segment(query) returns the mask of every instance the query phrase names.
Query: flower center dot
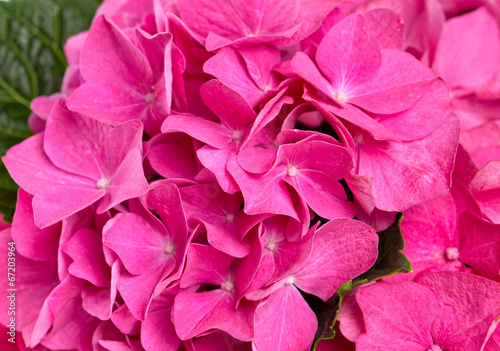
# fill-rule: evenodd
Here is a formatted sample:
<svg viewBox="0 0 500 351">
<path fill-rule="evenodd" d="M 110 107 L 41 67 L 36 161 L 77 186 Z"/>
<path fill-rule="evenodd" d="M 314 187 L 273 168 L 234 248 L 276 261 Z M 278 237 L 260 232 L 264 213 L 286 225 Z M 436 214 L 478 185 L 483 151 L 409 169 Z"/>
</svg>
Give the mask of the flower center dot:
<svg viewBox="0 0 500 351">
<path fill-rule="evenodd" d="M 229 214 L 226 214 L 225 218 L 226 222 L 232 224 L 234 222 L 234 218 L 235 218 L 234 214 L 233 214 L 227 213 Z"/>
<path fill-rule="evenodd" d="M 150 93 L 149 93 L 144 96 L 144 100 L 146 103 L 147 104 L 151 104 L 155 101 L 155 97 L 154 94 Z"/>
<path fill-rule="evenodd" d="M 234 284 L 230 281 L 224 281 L 220 286 L 222 290 L 227 292 L 232 293 L 234 289 Z"/>
<path fill-rule="evenodd" d="M 169 255 L 173 255 L 175 252 L 176 246 L 171 243 L 167 243 L 164 249 L 165 254 Z"/>
<path fill-rule="evenodd" d="M 109 180 L 105 178 L 102 178 L 98 180 L 96 185 L 98 189 L 106 189 L 109 185 Z"/>
<path fill-rule="evenodd" d="M 459 256 L 459 251 L 458 249 L 454 247 L 449 247 L 451 248 L 447 248 L 445 252 L 446 258 L 449 261 L 457 260 Z"/>
<path fill-rule="evenodd" d="M 290 276 L 287 280 L 285 284 L 287 285 L 291 285 L 295 283 L 294 282 L 295 280 L 293 276 Z"/>
<path fill-rule="evenodd" d="M 277 245 L 276 244 L 275 242 L 269 241 L 265 246 L 265 248 L 269 251 L 273 251 L 275 250 Z"/>
<path fill-rule="evenodd" d="M 231 136 L 232 140 L 235 141 L 241 141 L 241 140 L 243 133 L 240 131 L 234 131 Z"/>
<path fill-rule="evenodd" d="M 432 345 L 429 349 L 428 351 L 442 351 L 442 349 L 437 345 Z"/>
<path fill-rule="evenodd" d="M 338 91 L 335 95 L 335 100 L 341 103 L 345 103 L 347 101 L 347 97 L 344 92 Z"/>
<path fill-rule="evenodd" d="M 298 169 L 294 166 L 288 166 L 287 169 L 287 175 L 291 177 L 293 177 L 297 175 L 298 171 Z"/>
</svg>

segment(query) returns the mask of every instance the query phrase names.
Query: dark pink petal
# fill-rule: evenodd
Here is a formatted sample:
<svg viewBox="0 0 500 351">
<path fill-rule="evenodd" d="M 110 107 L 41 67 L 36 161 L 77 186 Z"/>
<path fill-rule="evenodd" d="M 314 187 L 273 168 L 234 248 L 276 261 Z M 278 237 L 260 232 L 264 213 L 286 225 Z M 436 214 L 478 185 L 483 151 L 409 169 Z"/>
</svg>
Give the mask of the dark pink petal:
<svg viewBox="0 0 500 351">
<path fill-rule="evenodd" d="M 227 168 L 240 187 L 245 200 L 245 213 L 250 214 L 270 213 L 277 214 L 282 214 L 298 220 L 297 214 L 285 183 L 281 180 L 284 174 L 281 169 L 275 168 L 264 175 L 256 175 L 246 172 L 239 166 L 235 156 L 228 163 Z"/>
<path fill-rule="evenodd" d="M 218 149 L 208 145 L 206 145 L 197 151 L 197 155 L 200 163 L 213 173 L 222 190 L 228 193 L 234 193 L 240 190 L 239 189 L 238 185 L 233 178 L 227 168 L 227 163 L 229 159 L 236 156 L 236 144 L 232 144 L 222 149 Z"/>
<path fill-rule="evenodd" d="M 233 338 L 229 335 L 225 333 L 218 334 L 213 333 L 204 337 L 198 338 L 193 343 L 194 347 L 194 351 L 224 351 L 228 349 L 236 351 L 251 351 L 251 344 L 247 342 L 246 343 Z"/>
<path fill-rule="evenodd" d="M 233 296 L 225 291 L 218 289 L 211 291 L 199 293 L 182 292 L 176 295 L 172 309 L 172 318 L 177 335 L 183 340 L 198 336 L 211 329 L 219 329 L 242 341 L 251 341 L 253 334 L 253 327 L 252 322 L 255 305 L 244 300 L 236 310 Z"/>
<path fill-rule="evenodd" d="M 189 246 L 185 271 L 181 278 L 180 286 L 181 288 L 208 283 L 218 285 L 230 279 L 230 267 L 234 258 L 210 246 L 209 246 L 194 243 Z"/>
<path fill-rule="evenodd" d="M 461 244 L 461 248 L 459 257 L 462 262 L 469 265 L 480 275 L 486 278 L 500 282 L 500 249 L 500 224 L 493 224 L 483 219 L 479 216 L 470 212 L 464 212 L 460 218 L 459 227 L 460 238 Z"/>
<path fill-rule="evenodd" d="M 260 45 L 250 48 L 243 48 L 237 51 L 244 59 L 249 74 L 256 86 L 264 92 L 271 90 L 277 87 L 279 82 L 277 78 L 272 75 L 272 70 L 281 60 L 280 52 L 276 47 L 267 45 Z"/>
<path fill-rule="evenodd" d="M 300 351 L 308 349 L 312 344 L 317 327 L 317 320 L 315 315 L 296 288 L 290 284 L 287 284 L 276 291 L 266 300 L 261 303 L 257 309 L 255 315 L 255 335 L 252 341 L 254 350 L 274 350 L 283 351 L 287 350 L 294 351 Z"/>
<path fill-rule="evenodd" d="M 63 185 L 47 188 L 37 192 L 33 200 L 33 204 L 35 224 L 41 228 L 49 226 L 81 210 L 97 201 L 105 196 L 106 192 L 102 189 L 98 189 L 95 185 L 89 185 L 71 184 L 69 185 Z"/>
<path fill-rule="evenodd" d="M 16 330 L 22 333 L 22 337 L 27 345 L 30 346 L 32 334 L 34 330 L 35 324 L 44 301 L 50 293 L 59 283 L 57 272 L 57 256 L 54 256 L 52 260 L 42 261 L 35 261 L 25 257 L 18 252 L 15 252 L 16 273 L 9 269 L 7 262 L 9 250 L 8 242 L 12 242 L 11 229 L 6 229 L 0 232 L 0 252 L 5 258 L 5 264 L 0 266 L 1 279 L 0 281 L 5 288 L 9 287 L 8 273 L 15 274 L 15 288 L 18 289 L 16 296 L 15 319 L 16 317 Z M 4 325 L 9 325 L 11 315 L 8 314 L 11 300 L 7 298 L 8 293 L 5 298 L 0 301 L 0 307 L 5 312 L 0 315 L 0 322 Z M 16 242 L 15 248 L 20 247 L 21 242 Z M 15 340 L 19 343 L 23 342 Z"/>
<path fill-rule="evenodd" d="M 119 82 L 115 80 L 105 81 L 97 81 L 91 80 L 86 82 L 77 89 L 71 96 L 68 101 L 68 107 L 72 110 L 91 117 L 105 123 L 113 125 L 118 125 L 132 119 L 143 119 L 147 114 L 148 105 L 146 105 L 145 96 L 147 93 L 145 90 L 141 92 L 137 91 L 135 87 L 129 86 L 122 82 Z"/>
<path fill-rule="evenodd" d="M 171 298 L 167 297 L 159 296 L 152 302 L 150 310 L 146 319 L 141 324 L 141 343 L 146 350 L 160 350 L 173 351 L 177 350 L 181 342 L 175 331 L 174 325 L 171 320 L 171 313 L 173 301 Z"/>
<path fill-rule="evenodd" d="M 152 76 L 151 68 L 145 56 L 132 43 L 121 30 L 104 16 L 98 16 L 94 22 L 83 47 L 80 62 L 81 71 L 83 78 L 87 81 L 99 81 L 116 82 L 118 78 L 124 83 L 128 84 L 133 86 L 147 78 Z"/>
<path fill-rule="evenodd" d="M 169 256 L 165 251 L 169 242 L 165 232 L 160 232 L 158 228 L 147 221 L 144 218 L 132 213 L 117 215 L 107 223 L 103 231 L 103 243 L 117 253 L 128 272 L 135 275 L 142 274 L 151 263 L 158 261 L 167 262 Z"/>
<path fill-rule="evenodd" d="M 126 304 L 123 304 L 113 312 L 111 316 L 111 320 L 113 323 L 122 333 L 126 334 L 135 335 L 139 333 L 141 328 L 141 322 L 134 317 L 128 308 Z"/>
<path fill-rule="evenodd" d="M 432 326 L 432 333 L 434 340 L 442 349 L 455 350 L 480 350 L 487 337 L 488 331 L 493 322 L 497 320 L 500 313 L 500 307 L 498 303 L 500 295 L 500 283 L 492 281 L 482 277 L 470 274 L 453 272 L 437 272 L 428 274 L 420 278 L 417 282 L 431 290 L 437 297 L 440 307 L 438 318 Z M 487 346 L 486 350 L 491 350 Z M 499 335 L 497 330 L 495 334 Z"/>
<path fill-rule="evenodd" d="M 257 86 L 247 70 L 244 60 L 238 55 L 237 51 L 229 47 L 224 47 L 214 56 L 207 60 L 203 67 L 205 72 L 219 79 L 224 84 L 236 92 L 247 101 L 251 107 L 255 107 L 261 99 L 263 95 L 263 91 Z"/>
<path fill-rule="evenodd" d="M 8 150 L 7 154 L 2 159 L 9 172 L 12 177 L 24 190 L 33 195 L 39 191 L 48 187 L 59 186 L 70 183 L 77 184 L 82 187 L 88 187 L 95 186 L 95 182 L 89 179 L 68 173 L 54 166 L 48 158 L 43 150 L 43 142 L 44 134 L 42 133 L 29 138 Z M 25 169 L 31 169 L 28 174 Z"/>
<path fill-rule="evenodd" d="M 302 290 L 315 295 L 326 301 L 334 294 L 341 285 L 366 271 L 375 263 L 378 253 L 378 236 L 373 228 L 359 221 L 347 219 L 336 219 L 325 224 L 314 234 L 313 249 L 310 257 L 293 276 L 295 285 Z"/>
<path fill-rule="evenodd" d="M 500 58 L 500 44 L 498 22 L 486 8 L 483 7 L 475 11 L 450 19 L 444 24 L 436 52 L 436 57 L 433 66 L 435 70 L 447 83 L 453 89 L 461 89 L 470 92 L 490 80 L 497 71 Z"/>
<path fill-rule="evenodd" d="M 25 257 L 38 261 L 48 261 L 53 260 L 57 257 L 57 253 L 59 245 L 59 238 L 61 234 L 61 227 L 59 224 L 43 229 L 38 228 L 35 224 L 32 203 L 33 197 L 20 188 L 18 194 L 18 199 L 12 225 L 12 237 L 16 243 L 16 250 Z"/>
<path fill-rule="evenodd" d="M 124 272 L 119 276 L 117 286 L 118 290 L 133 316 L 139 320 L 146 320 L 149 308 L 157 287 L 161 280 L 169 275 L 175 267 L 176 262 L 171 256 L 167 261 L 160 258 L 158 258 L 150 263 L 139 275 L 134 275 Z"/>
<path fill-rule="evenodd" d="M 69 266 L 68 271 L 73 275 L 79 278 L 84 279 L 97 286 L 102 287 L 107 287 L 110 280 L 110 270 L 106 263 L 102 249 L 102 240 L 101 235 L 90 229 L 80 229 L 68 240 L 61 249 L 73 259 L 73 263 Z"/>
<path fill-rule="evenodd" d="M 109 184 L 106 190 L 106 194 L 98 204 L 97 212 L 102 213 L 106 211 L 125 200 L 141 196 L 145 194 L 148 189 L 148 185 L 142 166 L 142 158 L 141 151 L 137 149 L 134 149 L 124 158 L 118 168 L 109 180 Z"/>
<path fill-rule="evenodd" d="M 451 174 L 458 137 L 458 127 L 456 117 L 450 115 L 441 127 L 423 139 L 410 142 L 383 142 L 366 139 L 359 145 L 358 174 L 372 176 L 375 180 L 375 189 L 377 197 L 376 206 L 380 209 L 387 211 L 403 211 L 412 206 L 445 193 L 450 187 Z"/>
<path fill-rule="evenodd" d="M 200 93 L 204 102 L 219 118 L 222 123 L 230 130 L 242 132 L 249 124 L 255 120 L 256 114 L 240 94 L 230 89 L 218 80 L 211 80 L 201 87 Z"/>
<path fill-rule="evenodd" d="M 221 124 L 199 117 L 184 115 L 170 115 L 165 121 L 162 126 L 162 132 L 184 132 L 192 137 L 217 148 L 223 148 L 229 144 L 232 141 L 231 136 L 231 132 Z"/>
<path fill-rule="evenodd" d="M 66 106 L 66 99 L 61 99 L 55 104 L 47 124 L 44 140 L 44 151 L 52 162 L 59 168 L 70 173 L 81 175 L 91 179 L 98 180 L 105 175 L 106 170 L 102 169 L 105 163 L 103 146 L 106 138 L 111 131 L 112 127 L 96 120 L 68 110 Z"/>
<path fill-rule="evenodd" d="M 151 147 L 147 154 L 147 158 L 151 164 L 151 166 L 157 173 L 166 178 L 173 178 L 194 179 L 197 173 L 197 169 L 196 158 L 192 140 L 190 137 L 184 134 L 170 133 L 158 135 L 150 141 Z"/>
<path fill-rule="evenodd" d="M 340 323 L 339 328 L 343 336 L 352 342 L 355 342 L 358 337 L 362 334 L 366 333 L 365 325 L 362 312 L 356 299 L 356 294 L 360 287 L 357 287 L 343 297 L 341 307 L 337 319 Z"/>
<path fill-rule="evenodd" d="M 389 283 L 380 282 L 359 289 L 356 299 L 363 313 L 366 330 L 366 334 L 362 334 L 356 341 L 356 349 L 362 351 L 402 350 L 413 351 L 425 351 L 430 350 L 435 341 L 431 333 L 431 329 L 440 312 L 440 307 L 436 297 L 427 287 L 411 282 Z M 425 306 L 425 313 L 421 313 L 421 306 Z M 438 344 L 444 351 L 443 345 Z"/>
</svg>

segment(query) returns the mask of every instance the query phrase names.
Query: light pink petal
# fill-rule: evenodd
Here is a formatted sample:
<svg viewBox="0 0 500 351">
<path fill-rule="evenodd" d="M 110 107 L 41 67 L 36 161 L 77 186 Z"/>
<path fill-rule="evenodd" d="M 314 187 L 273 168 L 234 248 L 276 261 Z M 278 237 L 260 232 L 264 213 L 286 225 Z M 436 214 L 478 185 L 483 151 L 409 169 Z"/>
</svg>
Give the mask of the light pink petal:
<svg viewBox="0 0 500 351">
<path fill-rule="evenodd" d="M 470 91 L 490 80 L 497 71 L 500 58 L 500 44 L 498 22 L 494 17 L 484 6 L 477 10 L 451 19 L 444 24 L 436 52 L 433 68 L 447 83 L 451 87 Z"/>
<path fill-rule="evenodd" d="M 33 204 L 35 224 L 41 228 L 49 226 L 89 206 L 105 196 L 105 191 L 97 188 L 95 185 L 87 185 L 71 184 L 69 185 L 62 185 L 49 188 L 37 192 L 33 200 Z"/>
<path fill-rule="evenodd" d="M 385 49 L 381 51 L 382 57 L 382 63 L 375 77 L 369 81 L 358 87 L 354 87 L 352 91 L 347 92 L 347 97 L 346 101 L 374 113 L 387 114 L 396 113 L 409 108 L 428 90 L 432 82 L 436 78 L 432 71 L 421 64 L 421 63 L 408 53 L 391 49 Z"/>
<path fill-rule="evenodd" d="M 253 318 L 254 304 L 243 300 L 238 309 L 234 308 L 234 299 L 232 295 L 222 290 L 218 289 L 216 290 L 200 293 L 183 292 L 176 295 L 172 311 L 172 318 L 177 335 L 184 340 L 197 336 L 211 329 L 219 329 L 242 341 L 251 341 L 253 334 L 253 329 L 252 322 Z"/>
<path fill-rule="evenodd" d="M 450 186 L 450 179 L 456 147 L 458 140 L 458 127 L 456 117 L 450 115 L 441 127 L 423 139 L 410 142 L 382 142 L 366 139 L 359 145 L 358 174 L 372 176 L 375 180 L 375 187 L 377 198 L 376 206 L 380 209 L 387 211 L 403 211 L 414 205 L 438 196 L 446 192 Z"/>
<path fill-rule="evenodd" d="M 476 165 L 480 168 L 484 167 L 490 160 L 500 160 L 500 138 L 497 137 L 500 135 L 500 123 L 496 119 L 483 124 L 480 126 L 466 131 L 462 130 L 460 137 L 460 143 L 468 153 Z"/>
<path fill-rule="evenodd" d="M 500 282 L 500 224 L 491 223 L 483 219 L 477 215 L 470 212 L 464 212 L 460 218 L 459 229 L 461 244 L 461 248 L 459 256 L 460 261 L 470 266 L 480 275 L 486 278 Z"/>
<path fill-rule="evenodd" d="M 381 55 L 376 39 L 372 37 L 362 16 L 358 15 L 351 15 L 343 20 L 333 27 L 326 35 L 318 47 L 316 55 L 316 60 L 320 69 L 330 82 L 335 93 L 341 93 L 346 95 L 356 88 L 360 85 L 374 78 L 381 64 Z"/>
<path fill-rule="evenodd" d="M 492 281 L 482 277 L 470 274 L 453 272 L 437 272 L 428 274 L 420 278 L 417 282 L 428 288 L 436 295 L 440 305 L 440 313 L 432 328 L 432 333 L 435 341 L 443 350 L 450 349 L 479 350 L 486 338 L 492 322 L 496 320 L 500 314 L 500 307 L 498 303 L 500 295 L 500 283 Z"/>
<path fill-rule="evenodd" d="M 40 229 L 35 225 L 32 204 L 33 197 L 20 188 L 18 194 L 18 198 L 12 224 L 12 237 L 16 244 L 16 251 L 26 257 L 38 261 L 47 261 L 54 260 L 57 256 L 59 238 L 61 234 L 61 226 L 57 225 L 51 226 L 44 229 Z"/>
<path fill-rule="evenodd" d="M 145 194 L 148 189 L 148 185 L 142 166 L 142 156 L 140 150 L 134 149 L 125 157 L 109 181 L 109 185 L 106 190 L 106 194 L 99 203 L 97 210 L 98 214 L 104 212 L 115 206 L 125 200 L 141 196 Z"/>
<path fill-rule="evenodd" d="M 365 351 L 399 350 L 416 351 L 428 351 L 434 343 L 431 329 L 439 313 L 439 305 L 436 297 L 427 287 L 411 282 L 389 283 L 380 282 L 359 289 L 356 299 L 363 314 L 367 334 L 362 334 L 356 341 L 356 350 Z M 425 306 L 425 313 L 421 313 L 421 306 Z"/>
<path fill-rule="evenodd" d="M 296 288 L 291 285 L 287 284 L 273 293 L 267 300 L 260 304 L 255 313 L 255 335 L 253 341 L 253 348 L 258 351 L 269 350 L 286 351 L 284 350 L 296 351 L 309 349 L 313 341 L 317 326 L 317 320 L 315 315 Z"/>
<path fill-rule="evenodd" d="M 60 186 L 66 184 L 75 184 L 81 187 L 94 186 L 95 182 L 89 179 L 65 172 L 54 166 L 43 150 L 43 142 L 44 134 L 40 133 L 27 139 L 11 148 L 2 159 L 11 176 L 24 190 L 33 195 L 41 190 L 49 187 Z M 30 172 L 26 172 L 28 168 Z"/>
<path fill-rule="evenodd" d="M 244 61 L 235 50 L 229 47 L 224 47 L 214 56 L 207 60 L 203 67 L 205 72 L 219 79 L 224 84 L 236 92 L 247 101 L 251 107 L 255 107 L 262 98 L 264 92 L 255 83 L 248 72 Z"/>
<path fill-rule="evenodd" d="M 136 86 L 139 82 L 143 82 L 152 76 L 151 68 L 146 58 L 140 51 L 126 36 L 121 30 L 104 16 L 101 16 L 96 18 L 85 42 L 83 46 L 80 61 L 81 72 L 83 77 L 86 81 L 104 81 L 109 83 L 116 82 L 117 79 L 131 86 Z"/>
<path fill-rule="evenodd" d="M 217 148 L 223 148 L 231 142 L 231 133 L 227 128 L 220 124 L 203 118 L 192 116 L 182 115 L 172 115 L 166 119 L 162 126 L 162 132 L 183 132 L 194 138 Z"/>
<path fill-rule="evenodd" d="M 367 214 L 371 214 L 375 207 L 376 195 L 375 193 L 374 180 L 372 177 L 353 174 L 349 172 L 345 178 L 346 182 L 354 196 L 358 204 L 363 210 Z"/>
<path fill-rule="evenodd" d="M 54 106 L 59 99 L 64 95 L 60 93 L 56 93 L 49 96 L 40 96 L 32 100 L 30 104 L 30 107 L 34 114 L 35 114 L 41 119 L 45 121 L 47 120 Z"/>
<path fill-rule="evenodd" d="M 110 318 L 114 302 L 116 295 L 116 289 L 113 297 L 109 288 L 102 288 L 91 285 L 82 288 L 82 308 L 89 314 L 102 320 L 107 320 Z"/>
<path fill-rule="evenodd" d="M 384 8 L 377 8 L 364 14 L 364 18 L 367 26 L 376 38 L 380 48 L 383 49 L 388 49 L 386 48 L 401 50 L 403 47 L 405 30 L 405 26 L 402 17 L 390 9 Z"/>
<path fill-rule="evenodd" d="M 413 106 L 406 110 L 390 115 L 372 115 L 379 123 L 403 141 L 409 141 L 423 138 L 441 126 L 449 112 L 449 91 L 443 81 L 439 80 L 435 80 L 423 96 L 418 99 Z"/>
<path fill-rule="evenodd" d="M 126 304 L 123 304 L 113 312 L 111 316 L 111 320 L 116 327 L 123 333 L 126 334 L 135 335 L 139 333 L 141 326 L 141 322 L 134 317 L 128 308 Z"/>
<path fill-rule="evenodd" d="M 500 161 L 494 160 L 488 163 L 476 173 L 470 184 L 470 188 L 479 204 L 483 213 L 496 223 L 500 223 L 500 202 L 499 198 L 500 190 L 500 179 L 499 175 L 500 165 Z"/>
<path fill-rule="evenodd" d="M 359 221 L 347 219 L 336 219 L 325 224 L 315 233 L 312 253 L 308 260 L 304 263 L 298 272 L 294 273 L 294 284 L 302 290 L 315 295 L 326 301 L 334 294 L 341 285 L 366 271 L 375 263 L 378 253 L 378 236 L 373 228 Z"/>
<path fill-rule="evenodd" d="M 203 101 L 219 118 L 224 125 L 233 131 L 238 131 L 242 132 L 248 125 L 255 120 L 256 114 L 247 102 L 243 99 L 241 95 L 227 87 L 218 80 L 211 80 L 202 86 L 200 91 Z M 229 70 L 226 66 L 225 70 Z"/>
<path fill-rule="evenodd" d="M 250 3 L 239 0 L 233 0 L 229 3 L 225 1 L 219 0 L 212 2 L 204 0 L 189 1 L 183 0 L 178 2 L 181 17 L 186 24 L 197 31 L 201 36 L 205 37 L 211 32 L 229 40 L 234 40 L 251 36 L 258 36 L 279 34 L 290 29 L 293 25 L 298 12 L 299 4 L 299 0 L 291 1 L 281 1 L 270 4 L 264 1 L 253 1 Z M 209 47 L 209 50 L 214 48 Z"/>
</svg>

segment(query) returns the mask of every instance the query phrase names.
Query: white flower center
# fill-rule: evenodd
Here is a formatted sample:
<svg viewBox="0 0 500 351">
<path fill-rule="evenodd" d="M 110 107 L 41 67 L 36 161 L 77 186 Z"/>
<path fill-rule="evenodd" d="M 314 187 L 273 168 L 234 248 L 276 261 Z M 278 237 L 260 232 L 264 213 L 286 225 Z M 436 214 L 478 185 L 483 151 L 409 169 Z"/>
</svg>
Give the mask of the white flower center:
<svg viewBox="0 0 500 351">
<path fill-rule="evenodd" d="M 155 102 L 155 95 L 153 93 L 149 93 L 144 96 L 144 100 L 146 104 L 153 104 L 151 103 Z"/>
<path fill-rule="evenodd" d="M 287 280 L 285 284 L 288 285 L 293 285 L 295 280 L 293 276 L 290 276 Z"/>
<path fill-rule="evenodd" d="M 169 242 L 170 243 L 167 243 L 164 249 L 165 254 L 169 255 L 173 255 L 175 253 L 176 247 L 174 244 Z"/>
<path fill-rule="evenodd" d="M 220 286 L 222 290 L 227 292 L 232 293 L 234 290 L 234 284 L 230 281 L 223 281 L 225 282 L 221 283 L 221 286 Z"/>
<path fill-rule="evenodd" d="M 271 252 L 275 250 L 277 245 L 275 242 L 270 241 L 265 245 L 265 249 L 266 249 Z"/>
<path fill-rule="evenodd" d="M 288 166 L 287 169 L 287 174 L 288 176 L 293 177 L 297 175 L 298 173 L 298 169 L 294 166 Z"/>
<path fill-rule="evenodd" d="M 98 180 L 96 185 L 98 189 L 107 189 L 109 185 L 109 180 L 106 178 L 102 178 Z"/>
<path fill-rule="evenodd" d="M 241 141 L 241 139 L 243 135 L 244 134 L 240 131 L 234 131 L 231 136 L 232 140 L 237 142 Z"/>
<path fill-rule="evenodd" d="M 453 247 L 450 247 L 445 250 L 446 259 L 449 261 L 457 260 L 459 256 L 459 251 L 457 248 Z"/>
<path fill-rule="evenodd" d="M 227 215 L 226 213 L 225 219 L 227 223 L 232 224 L 234 222 L 234 218 L 235 218 L 234 214 L 228 213 Z"/>
</svg>

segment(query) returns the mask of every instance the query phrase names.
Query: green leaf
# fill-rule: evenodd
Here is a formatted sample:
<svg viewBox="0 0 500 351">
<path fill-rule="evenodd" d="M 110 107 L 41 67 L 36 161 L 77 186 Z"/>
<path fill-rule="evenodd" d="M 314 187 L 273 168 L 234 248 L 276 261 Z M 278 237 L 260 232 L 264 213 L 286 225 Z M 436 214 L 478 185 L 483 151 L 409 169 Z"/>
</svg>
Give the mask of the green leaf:
<svg viewBox="0 0 500 351">
<path fill-rule="evenodd" d="M 345 295 L 356 287 L 377 280 L 381 278 L 399 273 L 412 272 L 411 264 L 402 252 L 405 244 L 400 225 L 403 217 L 403 213 L 398 213 L 394 224 L 385 230 L 377 233 L 379 237 L 379 241 L 378 248 L 379 252 L 377 260 L 371 268 L 366 272 L 339 287 L 336 294 L 326 302 L 318 298 L 311 295 L 305 296 L 306 300 L 315 313 L 318 319 L 318 328 L 311 351 L 316 350 L 317 343 L 321 340 L 334 338 L 335 334 L 333 329 L 341 306 L 342 300 Z"/>
<path fill-rule="evenodd" d="M 89 28 L 94 13 L 100 2 L 99 0 L 10 0 L 0 2 L 0 155 L 4 155 L 8 149 L 31 135 L 27 122 L 30 111 L 30 101 L 40 95 L 49 95 L 60 90 L 62 80 L 67 64 L 63 50 L 63 46 L 68 37 Z M 17 186 L 11 181 L 5 168 L 0 161 L 0 211 L 9 221 L 15 208 Z"/>
<path fill-rule="evenodd" d="M 353 279 L 353 288 L 362 284 L 374 281 L 381 278 L 400 273 L 411 272 L 412 270 L 411 264 L 402 252 L 405 245 L 400 225 L 403 217 L 403 213 L 398 213 L 394 224 L 385 230 L 377 233 L 379 237 L 379 243 L 378 248 L 379 252 L 378 257 L 374 265 L 368 271 Z"/>
</svg>

